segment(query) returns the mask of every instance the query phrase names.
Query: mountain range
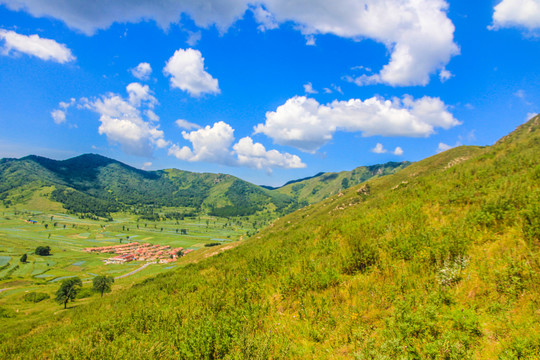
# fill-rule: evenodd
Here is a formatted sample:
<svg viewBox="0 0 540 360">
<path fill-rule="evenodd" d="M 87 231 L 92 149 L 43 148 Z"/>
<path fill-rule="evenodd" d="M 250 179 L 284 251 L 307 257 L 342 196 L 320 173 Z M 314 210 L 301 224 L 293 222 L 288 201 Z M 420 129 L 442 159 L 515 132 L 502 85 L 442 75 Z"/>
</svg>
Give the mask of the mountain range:
<svg viewBox="0 0 540 360">
<path fill-rule="evenodd" d="M 89 213 L 97 216 L 108 217 L 111 213 L 123 210 L 132 210 L 148 212 L 157 211 L 162 207 L 182 208 L 189 212 L 203 212 L 219 216 L 247 216 L 266 210 L 281 215 L 288 213 L 300 207 L 320 200 L 351 186 L 355 185 L 372 177 L 385 175 L 399 170 L 407 166 L 409 162 L 384 164 L 367 167 L 360 167 L 352 171 L 339 173 L 322 173 L 312 178 L 291 183 L 279 188 L 266 188 L 252 184 L 230 175 L 222 174 L 197 173 L 173 169 L 154 171 L 146 171 L 134 168 L 118 161 L 94 154 L 85 154 L 80 156 L 60 161 L 32 155 L 19 159 L 0 159 L 0 199 L 7 205 L 23 202 L 33 196 L 35 192 L 46 188 L 44 195 L 51 200 L 62 203 L 65 209 L 74 213 Z"/>
</svg>

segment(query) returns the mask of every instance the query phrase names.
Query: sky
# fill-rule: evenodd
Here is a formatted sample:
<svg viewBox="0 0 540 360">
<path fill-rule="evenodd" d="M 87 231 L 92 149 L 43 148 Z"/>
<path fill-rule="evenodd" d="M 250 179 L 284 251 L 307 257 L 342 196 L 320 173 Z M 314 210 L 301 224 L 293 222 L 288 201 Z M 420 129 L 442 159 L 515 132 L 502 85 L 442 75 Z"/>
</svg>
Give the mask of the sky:
<svg viewBox="0 0 540 360">
<path fill-rule="evenodd" d="M 0 0 L 0 158 L 34 154 L 61 160 L 85 153 L 97 153 L 145 170 L 174 168 L 191 171 L 231 174 L 256 184 L 276 186 L 321 172 L 341 171 L 391 161 L 417 161 L 459 145 L 490 145 L 540 111 L 540 0 L 492 0 L 484 1 L 446 0 L 163 0 L 94 0 Z"/>
</svg>

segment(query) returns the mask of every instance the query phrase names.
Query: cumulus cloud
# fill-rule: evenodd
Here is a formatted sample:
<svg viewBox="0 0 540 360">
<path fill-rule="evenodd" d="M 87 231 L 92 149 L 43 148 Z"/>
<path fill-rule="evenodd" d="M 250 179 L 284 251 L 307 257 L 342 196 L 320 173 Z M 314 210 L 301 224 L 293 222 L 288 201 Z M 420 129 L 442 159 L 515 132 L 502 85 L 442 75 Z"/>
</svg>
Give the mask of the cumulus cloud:
<svg viewBox="0 0 540 360">
<path fill-rule="evenodd" d="M 54 123 L 59 125 L 66 122 L 66 116 L 68 108 L 76 104 L 76 100 L 75 98 L 71 98 L 69 102 L 60 102 L 59 105 L 59 109 L 56 109 L 51 112 L 51 116 L 53 119 Z"/>
<path fill-rule="evenodd" d="M 316 94 L 319 93 L 315 90 L 314 89 L 311 82 L 307 83 L 308 84 L 303 85 L 305 93 L 308 94 Z"/>
<path fill-rule="evenodd" d="M 177 119 L 175 123 L 179 128 L 187 130 L 195 129 L 199 129 L 202 127 L 197 124 L 193 123 L 183 119 Z"/>
<path fill-rule="evenodd" d="M 387 151 L 383 146 L 381 143 L 377 143 L 375 147 L 372 149 L 370 150 L 374 153 L 381 154 L 388 152 Z"/>
<path fill-rule="evenodd" d="M 383 154 L 388 152 L 381 143 L 377 143 L 375 147 L 371 149 L 371 152 L 378 154 Z M 399 156 L 403 155 L 403 151 L 401 147 L 396 147 L 394 151 L 390 152 L 393 154 Z"/>
<path fill-rule="evenodd" d="M 445 69 L 442 69 L 439 74 L 439 77 L 440 81 L 444 83 L 445 82 L 450 79 L 453 75 L 451 72 Z"/>
<path fill-rule="evenodd" d="M 65 111 L 58 109 L 51 111 L 51 115 L 53 119 L 53 121 L 57 124 L 61 124 L 65 122 L 66 122 L 66 115 Z"/>
<path fill-rule="evenodd" d="M 444 0 L 333 0 L 311 0 L 308 7 L 303 0 L 208 0 L 203 2 L 190 0 L 166 1 L 140 0 L 135 3 L 129 0 L 108 1 L 104 0 L 84 1 L 0 0 L 11 9 L 24 10 L 38 17 L 51 16 L 62 20 L 69 26 L 90 35 L 99 29 L 105 29 L 115 22 L 135 22 L 152 18 L 164 28 L 179 21 L 182 13 L 189 15 L 200 28 L 215 25 L 223 32 L 244 15 L 247 9 L 251 9 L 261 30 L 271 29 L 283 23 L 292 22 L 305 37 L 307 45 L 315 45 L 315 35 L 330 34 L 359 41 L 367 37 L 384 45 L 390 53 L 390 60 L 378 74 L 360 76 L 351 80 L 360 85 L 382 83 L 394 86 L 426 85 L 431 75 L 442 69 L 459 50 L 453 39 L 454 25 L 447 16 L 448 3 Z M 532 4 L 535 0 L 521 0 Z"/>
<path fill-rule="evenodd" d="M 279 27 L 279 25 L 272 14 L 259 5 L 251 10 L 255 19 L 260 25 L 258 27 L 259 30 L 265 32 L 263 31 L 275 29 Z"/>
<path fill-rule="evenodd" d="M 150 64 L 145 62 L 142 62 L 136 67 L 132 69 L 131 70 L 132 75 L 138 79 L 143 81 L 148 80 L 152 72 L 152 69 Z"/>
<path fill-rule="evenodd" d="M 494 7 L 493 21 L 493 25 L 488 28 L 494 30 L 499 28 L 518 27 L 523 27 L 532 30 L 540 28 L 540 0 L 504 0 Z"/>
<path fill-rule="evenodd" d="M 184 131 L 182 133 L 183 138 L 191 143 L 192 147 L 184 146 L 172 145 L 169 150 L 169 155 L 172 155 L 181 160 L 193 162 L 201 161 L 215 163 L 232 166 L 246 166 L 270 171 L 273 167 L 292 168 L 297 168 L 306 167 L 298 156 L 287 153 L 281 153 L 276 150 L 271 150 L 267 151 L 263 145 L 259 143 L 254 143 L 250 137 L 244 137 L 237 143 L 233 145 L 234 141 L 234 129 L 227 123 L 221 121 L 208 126 L 190 132 Z M 184 121 L 180 124 L 185 125 Z"/>
<path fill-rule="evenodd" d="M 4 40 L 4 45 L 1 52 L 5 55 L 9 55 L 11 52 L 18 53 L 23 53 L 29 55 L 34 56 L 46 61 L 53 61 L 62 64 L 76 60 L 70 49 L 69 49 L 63 44 L 58 43 L 54 40 L 39 37 L 39 35 L 30 35 L 28 36 L 19 34 L 13 31 L 7 31 L 0 28 L 0 39 Z"/>
<path fill-rule="evenodd" d="M 208 124 L 206 127 L 190 132 L 182 131 L 182 137 L 192 143 L 192 149 L 187 146 L 181 148 L 174 144 L 170 149 L 169 154 L 174 156 L 181 160 L 192 161 L 203 161 L 224 164 L 231 164 L 232 154 L 229 149 L 234 140 L 234 131 L 232 127 L 221 120 L 220 122 L 215 123 L 211 128 Z"/>
<path fill-rule="evenodd" d="M 172 88 L 178 88 L 189 93 L 191 96 L 198 97 L 205 93 L 216 94 L 221 92 L 218 85 L 218 80 L 213 78 L 204 68 L 204 59 L 200 51 L 189 48 L 185 50 L 181 49 L 177 50 L 174 54 L 168 61 L 164 69 L 164 73 L 171 77 L 170 82 Z"/>
<path fill-rule="evenodd" d="M 262 133 L 273 139 L 276 144 L 292 146 L 306 152 L 313 153 L 332 139 L 333 135 L 336 131 L 361 132 L 364 137 L 377 135 L 385 136 L 427 137 L 434 133 L 436 128 L 448 129 L 461 123 L 447 110 L 447 106 L 438 98 L 424 97 L 416 100 L 409 96 L 387 100 L 375 97 L 364 100 L 358 99 L 351 99 L 347 101 L 334 101 L 326 105 L 319 104 L 316 100 L 302 96 L 295 96 L 273 111 L 266 113 L 266 123 L 255 126 L 255 133 Z"/>
<path fill-rule="evenodd" d="M 165 140 L 163 131 L 159 129 L 159 125 L 155 121 L 157 117 L 153 112 L 143 111 L 142 107 L 148 107 L 153 108 L 157 101 L 152 95 L 147 85 L 142 85 L 138 83 L 131 83 L 126 88 L 129 97 L 124 98 L 117 94 L 110 93 L 93 100 L 85 99 L 81 99 L 82 106 L 99 114 L 101 124 L 98 129 L 99 133 L 106 136 L 109 141 L 119 144 L 126 153 L 139 156 L 151 156 L 154 147 L 162 148 L 168 146 L 169 142 Z"/>
<path fill-rule="evenodd" d="M 233 146 L 233 148 L 238 158 L 239 165 L 242 165 L 252 167 L 259 169 L 270 169 L 274 167 L 289 168 L 304 168 L 306 166 L 297 155 L 292 155 L 288 153 L 281 153 L 276 150 L 267 151 L 265 147 L 259 143 L 254 143 L 250 137 L 243 137 L 238 143 Z"/>
</svg>

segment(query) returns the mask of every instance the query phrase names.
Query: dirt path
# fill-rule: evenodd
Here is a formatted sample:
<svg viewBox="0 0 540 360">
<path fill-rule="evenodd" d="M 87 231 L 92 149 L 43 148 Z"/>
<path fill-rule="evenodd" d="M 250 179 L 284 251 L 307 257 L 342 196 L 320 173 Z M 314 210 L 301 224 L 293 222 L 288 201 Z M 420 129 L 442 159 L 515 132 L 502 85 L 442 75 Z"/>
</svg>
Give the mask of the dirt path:
<svg viewBox="0 0 540 360">
<path fill-rule="evenodd" d="M 115 277 L 115 280 L 118 279 L 124 278 L 134 274 L 142 270 L 151 264 L 155 264 L 155 262 L 151 262 L 153 263 L 146 263 L 140 267 L 126 274 Z"/>
<path fill-rule="evenodd" d="M 0 289 L 0 293 L 4 291 L 6 291 L 14 288 L 3 288 L 5 289 Z"/>
</svg>

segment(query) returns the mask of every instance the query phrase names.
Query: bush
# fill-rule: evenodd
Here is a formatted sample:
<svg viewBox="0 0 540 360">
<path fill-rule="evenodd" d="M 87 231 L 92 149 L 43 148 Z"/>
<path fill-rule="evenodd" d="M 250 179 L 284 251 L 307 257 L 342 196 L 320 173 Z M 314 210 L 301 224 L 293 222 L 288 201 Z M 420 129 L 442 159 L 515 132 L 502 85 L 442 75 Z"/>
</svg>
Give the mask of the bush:
<svg viewBox="0 0 540 360">
<path fill-rule="evenodd" d="M 79 299 L 87 298 L 93 296 L 94 293 L 92 289 L 90 288 L 83 288 L 77 293 L 76 298 Z"/>
<path fill-rule="evenodd" d="M 2 307 L 0 307 L 0 318 L 12 318 L 16 316 L 16 312 L 13 310 Z"/>
<path fill-rule="evenodd" d="M 48 246 L 38 246 L 35 251 L 35 254 L 41 256 L 47 256 L 51 255 L 50 252 L 51 248 Z"/>
<path fill-rule="evenodd" d="M 344 269 L 343 267 L 343 272 L 347 274 L 354 274 L 358 272 L 362 273 L 372 266 L 379 262 L 379 255 L 378 251 L 372 244 L 359 242 L 351 246 L 350 256 L 346 259 Z"/>
<path fill-rule="evenodd" d="M 50 295 L 46 294 L 48 293 L 33 292 L 29 292 L 24 295 L 23 298 L 24 301 L 27 302 L 37 303 L 50 298 Z"/>
</svg>

